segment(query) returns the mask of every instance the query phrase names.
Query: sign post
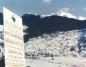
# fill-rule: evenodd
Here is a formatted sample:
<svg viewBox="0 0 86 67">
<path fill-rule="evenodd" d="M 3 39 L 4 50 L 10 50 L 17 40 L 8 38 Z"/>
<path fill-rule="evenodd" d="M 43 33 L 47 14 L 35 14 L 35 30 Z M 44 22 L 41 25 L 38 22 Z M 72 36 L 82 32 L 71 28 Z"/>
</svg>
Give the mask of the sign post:
<svg viewBox="0 0 86 67">
<path fill-rule="evenodd" d="M 25 67 L 25 62 L 24 47 L 23 32 L 23 28 L 22 19 L 14 13 L 4 7 L 3 10 L 4 25 L 4 39 L 5 53 L 5 67 Z"/>
</svg>

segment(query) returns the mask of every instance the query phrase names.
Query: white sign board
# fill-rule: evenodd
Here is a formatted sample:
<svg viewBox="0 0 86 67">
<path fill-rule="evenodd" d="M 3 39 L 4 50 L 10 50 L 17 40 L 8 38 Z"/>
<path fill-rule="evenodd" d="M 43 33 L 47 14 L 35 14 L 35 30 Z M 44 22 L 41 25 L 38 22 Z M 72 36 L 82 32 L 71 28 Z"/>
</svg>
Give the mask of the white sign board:
<svg viewBox="0 0 86 67">
<path fill-rule="evenodd" d="M 22 19 L 18 16 L 9 10 L 4 7 L 3 10 L 3 12 L 4 16 L 3 14 L 4 22 L 4 39 L 5 53 L 5 67 L 25 67 L 25 62 L 24 47 L 23 32 L 23 30 Z"/>
</svg>

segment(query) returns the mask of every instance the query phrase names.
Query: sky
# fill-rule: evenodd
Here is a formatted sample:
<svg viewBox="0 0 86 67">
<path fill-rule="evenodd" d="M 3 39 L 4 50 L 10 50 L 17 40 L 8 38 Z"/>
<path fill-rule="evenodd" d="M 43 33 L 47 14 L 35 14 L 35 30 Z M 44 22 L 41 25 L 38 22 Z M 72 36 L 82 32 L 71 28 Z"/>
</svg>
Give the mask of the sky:
<svg viewBox="0 0 86 67">
<path fill-rule="evenodd" d="M 3 0 L 0 0 L 0 12 L 2 12 L 3 2 Z"/>
<path fill-rule="evenodd" d="M 1 4 L 5 5 L 4 6 L 17 14 L 21 16 L 24 14 L 28 13 L 29 14 L 33 13 L 31 14 L 37 14 L 44 15 L 58 12 L 59 10 L 63 10 L 64 9 L 71 12 L 76 15 L 83 16 L 85 16 L 86 18 L 86 0 L 3 0 L 3 2 L 4 3 L 1 3 L 2 0 L 0 0 L 0 7 L 0 11 L 2 11 L 1 7 L 3 6 Z"/>
</svg>

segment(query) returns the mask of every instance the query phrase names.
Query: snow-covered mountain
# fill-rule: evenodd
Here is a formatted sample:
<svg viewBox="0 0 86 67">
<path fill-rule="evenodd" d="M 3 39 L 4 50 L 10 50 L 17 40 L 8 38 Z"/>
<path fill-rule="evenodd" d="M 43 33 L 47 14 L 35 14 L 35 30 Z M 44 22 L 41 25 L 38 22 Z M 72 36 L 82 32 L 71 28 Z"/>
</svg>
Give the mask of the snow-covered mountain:
<svg viewBox="0 0 86 67">
<path fill-rule="evenodd" d="M 25 43 L 26 47 L 25 45 L 25 51 L 28 56 L 29 53 L 40 54 L 44 54 L 44 55 L 48 54 L 56 56 L 72 56 L 72 53 L 75 52 L 76 57 L 78 55 L 79 47 L 78 49 L 79 40 L 81 43 L 80 39 L 82 39 L 81 36 L 82 33 L 85 33 L 78 30 L 76 30 L 74 31 L 61 32 L 57 32 L 53 34 L 47 35 L 49 34 L 45 34 L 41 36 L 29 39 L 27 43 Z"/>
<path fill-rule="evenodd" d="M 44 34 L 44 35 L 32 38 L 29 39 L 27 43 L 25 43 L 25 48 L 26 60 L 27 66 L 36 67 L 34 66 L 40 67 L 43 63 L 44 65 L 42 66 L 48 67 L 46 66 L 55 67 L 75 67 L 73 66 L 80 67 L 84 67 L 85 65 L 84 61 L 85 62 L 86 53 L 85 48 L 86 50 L 86 45 L 83 49 L 83 46 L 81 46 L 80 50 L 79 48 L 79 44 L 80 45 L 85 45 L 86 42 L 86 40 L 82 38 L 85 38 L 86 32 L 85 30 L 81 31 L 83 30 L 74 30 L 72 31 L 61 32 L 57 32 L 50 34 Z M 82 52 L 79 52 L 80 51 Z"/>
</svg>

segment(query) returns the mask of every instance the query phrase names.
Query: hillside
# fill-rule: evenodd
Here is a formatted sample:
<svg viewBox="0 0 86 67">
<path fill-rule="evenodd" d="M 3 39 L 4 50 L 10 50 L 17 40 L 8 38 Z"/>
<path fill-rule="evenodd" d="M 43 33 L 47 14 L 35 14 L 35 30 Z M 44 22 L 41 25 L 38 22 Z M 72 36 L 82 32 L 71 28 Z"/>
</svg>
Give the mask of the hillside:
<svg viewBox="0 0 86 67">
<path fill-rule="evenodd" d="M 61 16 L 54 15 L 50 16 L 41 17 L 40 15 L 26 14 L 22 16 L 23 20 L 23 24 L 27 26 L 28 28 L 24 31 L 28 34 L 25 35 L 25 55 L 27 66 L 36 67 L 34 66 L 38 67 L 42 66 L 42 65 L 46 67 L 48 66 L 51 67 L 85 67 L 86 65 L 84 62 L 86 62 L 84 59 L 85 57 L 86 59 L 86 20 L 80 20 L 72 18 L 69 18 Z"/>
<path fill-rule="evenodd" d="M 64 17 L 62 16 L 54 15 L 50 16 L 42 17 L 39 15 L 30 14 L 26 14 L 22 16 L 23 22 L 24 25 L 28 26 L 28 28 L 25 32 L 29 33 L 26 35 L 25 36 L 25 42 L 30 38 L 36 37 L 41 35 L 44 34 L 50 34 L 57 31 L 65 31 L 76 30 L 80 30 L 86 28 L 86 20 L 79 20 L 71 18 Z"/>
<path fill-rule="evenodd" d="M 29 40 L 26 44 L 25 42 L 26 47 L 25 50 L 28 56 L 29 54 L 29 53 L 41 55 L 50 56 L 48 55 L 52 56 L 50 55 L 58 57 L 59 56 L 69 56 L 70 55 L 71 57 L 72 53 L 71 55 L 72 51 L 74 52 L 75 51 L 78 55 L 78 51 L 80 49 L 77 48 L 78 46 L 78 42 L 80 38 L 81 32 L 81 31 L 76 30 L 74 31 L 61 32 L 57 32 L 52 34 L 47 35 L 49 34 L 45 34 L 41 36 L 36 37 L 29 39 Z M 71 50 L 72 47 L 74 47 L 74 49 L 75 50 Z M 77 51 L 75 48 L 79 49 Z"/>
<path fill-rule="evenodd" d="M 25 43 L 25 55 L 27 66 L 36 67 L 41 67 L 39 66 L 45 67 L 43 66 L 48 67 L 46 66 L 53 67 L 85 67 L 86 65 L 85 61 L 86 63 L 85 57 L 86 59 L 86 41 L 85 37 L 86 38 L 85 36 L 86 30 L 71 30 L 73 31 L 59 32 L 57 30 L 57 32 L 50 34 L 44 34 L 44 35 L 32 38 L 29 39 L 27 43 Z"/>
</svg>

